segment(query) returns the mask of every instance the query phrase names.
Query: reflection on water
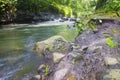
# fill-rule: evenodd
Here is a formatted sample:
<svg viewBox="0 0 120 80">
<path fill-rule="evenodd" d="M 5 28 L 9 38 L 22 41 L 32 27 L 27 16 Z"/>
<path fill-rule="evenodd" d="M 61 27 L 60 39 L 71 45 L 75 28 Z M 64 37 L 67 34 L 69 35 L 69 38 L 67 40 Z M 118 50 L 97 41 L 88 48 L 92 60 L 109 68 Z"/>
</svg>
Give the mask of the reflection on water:
<svg viewBox="0 0 120 80">
<path fill-rule="evenodd" d="M 61 35 L 67 39 L 67 40 L 72 41 L 77 34 L 76 30 L 70 30 L 65 26 L 67 25 L 62 25 L 64 26 L 56 26 L 34 27 L 26 27 L 12 28 L 0 29 L 0 80 L 28 80 L 30 77 L 31 76 L 37 72 L 37 68 L 40 64 L 44 62 L 42 57 L 36 56 L 38 55 L 32 52 L 32 48 L 38 40 L 39 41 L 44 40 L 54 35 Z"/>
</svg>

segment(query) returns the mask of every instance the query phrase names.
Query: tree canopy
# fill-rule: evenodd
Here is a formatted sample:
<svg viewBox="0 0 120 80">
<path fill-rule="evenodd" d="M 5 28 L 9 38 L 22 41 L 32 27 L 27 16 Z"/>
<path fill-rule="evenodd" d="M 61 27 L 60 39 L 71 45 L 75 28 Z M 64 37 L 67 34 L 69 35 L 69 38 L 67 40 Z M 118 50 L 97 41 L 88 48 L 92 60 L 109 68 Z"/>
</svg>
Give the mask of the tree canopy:
<svg viewBox="0 0 120 80">
<path fill-rule="evenodd" d="M 113 11 L 118 11 L 120 7 L 120 1 L 118 0 L 0 0 L 0 10 L 1 16 L 0 14 L 0 19 L 4 19 L 11 20 L 15 17 L 16 17 L 17 13 L 22 12 L 27 14 L 28 13 L 35 14 L 39 14 L 41 12 L 49 12 L 53 13 L 62 14 L 64 16 L 69 17 L 74 16 L 78 17 L 84 15 L 86 15 L 92 12 L 94 12 L 96 6 L 96 10 L 101 9 L 103 9 L 105 11 L 110 11 L 115 10 Z"/>
</svg>

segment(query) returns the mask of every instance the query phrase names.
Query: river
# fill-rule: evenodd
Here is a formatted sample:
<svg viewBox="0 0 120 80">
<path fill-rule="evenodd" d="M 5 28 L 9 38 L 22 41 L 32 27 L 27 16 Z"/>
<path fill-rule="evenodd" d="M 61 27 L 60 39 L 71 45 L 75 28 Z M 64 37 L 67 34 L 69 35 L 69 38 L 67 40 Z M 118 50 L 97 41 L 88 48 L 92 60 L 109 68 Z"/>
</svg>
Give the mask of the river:
<svg viewBox="0 0 120 80">
<path fill-rule="evenodd" d="M 6 28 L 0 29 L 0 80 L 29 80 L 30 77 L 37 73 L 37 70 L 38 66 L 44 62 L 43 58 L 34 53 L 32 50 L 33 47 L 37 41 L 41 41 L 46 39 L 52 36 L 56 35 L 60 35 L 62 36 L 69 41 L 73 41 L 77 34 L 77 33 L 76 29 L 71 29 L 66 26 L 68 25 L 54 25 L 50 26 L 46 25 L 48 26 L 38 26 L 36 27 L 32 26 L 28 26 L 12 28 Z"/>
</svg>

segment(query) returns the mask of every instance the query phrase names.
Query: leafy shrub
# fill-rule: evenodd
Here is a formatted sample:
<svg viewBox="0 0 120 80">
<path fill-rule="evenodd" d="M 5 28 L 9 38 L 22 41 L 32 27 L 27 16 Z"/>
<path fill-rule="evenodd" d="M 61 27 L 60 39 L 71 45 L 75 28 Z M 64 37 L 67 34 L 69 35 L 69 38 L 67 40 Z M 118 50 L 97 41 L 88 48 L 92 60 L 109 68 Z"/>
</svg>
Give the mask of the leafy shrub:
<svg viewBox="0 0 120 80">
<path fill-rule="evenodd" d="M 16 10 L 17 0 L 0 0 L 0 9 L 1 17 L 4 19 L 10 20 L 10 21 L 14 18 L 16 14 Z"/>
</svg>

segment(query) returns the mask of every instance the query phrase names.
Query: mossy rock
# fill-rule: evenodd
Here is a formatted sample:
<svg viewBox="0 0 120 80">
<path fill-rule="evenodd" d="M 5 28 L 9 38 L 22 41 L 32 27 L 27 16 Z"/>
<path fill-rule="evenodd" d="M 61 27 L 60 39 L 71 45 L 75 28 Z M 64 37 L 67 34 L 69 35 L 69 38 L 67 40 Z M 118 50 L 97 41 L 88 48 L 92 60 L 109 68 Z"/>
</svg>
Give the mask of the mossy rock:
<svg viewBox="0 0 120 80">
<path fill-rule="evenodd" d="M 66 40 L 61 36 L 54 36 L 52 37 L 51 37 L 43 41 L 37 42 L 33 49 L 34 51 L 40 55 L 44 55 L 45 50 L 47 50 L 47 49 L 51 51 L 52 51 L 54 44 L 52 44 L 56 41 L 55 40 L 59 39 L 65 42 L 67 42 L 67 40 Z"/>
</svg>

